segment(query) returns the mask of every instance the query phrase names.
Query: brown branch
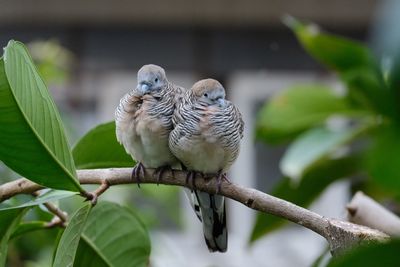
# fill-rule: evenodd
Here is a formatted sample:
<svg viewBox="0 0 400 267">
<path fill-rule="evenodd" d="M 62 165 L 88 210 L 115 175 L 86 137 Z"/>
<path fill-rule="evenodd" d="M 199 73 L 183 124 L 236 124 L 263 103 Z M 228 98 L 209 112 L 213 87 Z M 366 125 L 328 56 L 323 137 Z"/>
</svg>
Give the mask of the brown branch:
<svg viewBox="0 0 400 267">
<path fill-rule="evenodd" d="M 400 236 L 400 218 L 393 213 L 382 206 L 374 200 L 368 196 L 361 192 L 357 192 L 351 201 L 347 206 L 348 214 L 348 218 L 351 222 L 377 229 L 381 231 L 386 233 L 391 236 L 398 237 Z"/>
<path fill-rule="evenodd" d="M 339 254 L 353 246 L 363 242 L 386 241 L 389 237 L 385 234 L 377 230 L 343 221 L 327 218 L 289 202 L 264 193 L 254 189 L 248 188 L 223 180 L 222 182 L 220 194 L 237 201 L 253 209 L 264 212 L 286 219 L 303 226 L 311 230 L 324 237 L 329 244 L 333 255 Z M 137 180 L 131 178 L 132 168 L 116 168 L 108 169 L 78 170 L 78 176 L 81 184 L 104 184 L 105 179 L 107 182 L 107 187 L 120 184 L 128 184 L 137 183 Z M 17 194 L 26 193 L 31 193 L 44 187 L 38 185 L 23 178 L 0 186 L 0 202 Z M 192 189 L 192 184 L 186 184 L 186 172 L 182 171 L 174 171 L 173 176 L 170 171 L 166 171 L 163 176 L 161 183 L 168 185 L 184 186 Z M 199 176 L 194 179 L 196 189 L 210 193 L 216 193 L 217 185 L 216 179 L 207 179 Z M 154 169 L 146 169 L 144 177 L 140 177 L 141 183 L 158 183 L 157 177 L 154 174 Z"/>
<path fill-rule="evenodd" d="M 43 204 L 49 212 L 50 212 L 55 215 L 51 222 L 49 222 L 46 226 L 49 228 L 53 228 L 51 227 L 58 226 L 65 227 L 67 220 L 68 220 L 67 213 L 63 211 L 56 206 L 49 202 L 45 203 L 43 203 Z M 40 195 L 41 194 L 37 191 L 35 192 L 33 192 L 32 195 L 36 197 Z"/>
</svg>

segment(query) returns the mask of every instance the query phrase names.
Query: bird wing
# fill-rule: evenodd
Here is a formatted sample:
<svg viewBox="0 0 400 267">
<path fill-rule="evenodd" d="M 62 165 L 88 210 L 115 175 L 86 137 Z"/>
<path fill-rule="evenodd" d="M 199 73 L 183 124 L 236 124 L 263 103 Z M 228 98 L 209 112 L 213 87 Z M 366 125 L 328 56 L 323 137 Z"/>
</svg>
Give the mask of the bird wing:
<svg viewBox="0 0 400 267">
<path fill-rule="evenodd" d="M 143 100 L 137 93 L 136 89 L 132 90 L 122 97 L 118 106 L 115 111 L 116 131 L 116 136 L 119 143 L 123 145 L 124 139 L 124 133 L 126 133 L 129 126 L 129 122 L 131 122 L 134 118 L 136 113 L 140 108 Z"/>
</svg>

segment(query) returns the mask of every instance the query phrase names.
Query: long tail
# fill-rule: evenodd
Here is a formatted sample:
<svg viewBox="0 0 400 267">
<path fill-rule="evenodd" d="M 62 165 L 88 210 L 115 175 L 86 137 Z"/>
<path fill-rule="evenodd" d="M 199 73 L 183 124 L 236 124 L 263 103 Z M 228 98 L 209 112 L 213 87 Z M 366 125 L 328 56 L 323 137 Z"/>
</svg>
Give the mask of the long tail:
<svg viewBox="0 0 400 267">
<path fill-rule="evenodd" d="M 227 248 L 228 236 L 226 224 L 226 218 L 225 201 L 223 196 L 217 195 L 213 195 L 200 191 L 194 190 L 193 195 L 194 203 L 193 203 L 196 213 L 203 224 L 203 230 L 206 243 L 210 252 L 226 252 Z M 200 210 L 200 214 L 196 211 Z M 200 219 L 199 215 L 202 217 Z"/>
</svg>

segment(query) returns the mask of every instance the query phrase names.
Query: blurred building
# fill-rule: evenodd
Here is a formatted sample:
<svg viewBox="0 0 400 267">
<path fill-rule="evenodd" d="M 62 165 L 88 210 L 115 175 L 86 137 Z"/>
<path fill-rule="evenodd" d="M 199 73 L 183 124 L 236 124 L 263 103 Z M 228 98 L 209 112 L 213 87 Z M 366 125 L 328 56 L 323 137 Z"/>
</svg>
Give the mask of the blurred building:
<svg viewBox="0 0 400 267">
<path fill-rule="evenodd" d="M 332 1 L 324 0 L 291 1 L 287 0 L 213 0 L 194 1 L 176 0 L 120 1 L 103 0 L 71 1 L 51 0 L 3 0 L 0 12 L 0 45 L 5 46 L 10 38 L 26 42 L 37 40 L 56 39 L 74 54 L 75 59 L 72 66 L 72 80 L 52 94 L 77 128 L 77 137 L 98 123 L 113 119 L 113 112 L 121 96 L 136 84 L 136 72 L 143 64 L 154 63 L 164 67 L 170 80 L 188 88 L 198 79 L 208 77 L 216 78 L 224 84 L 228 92 L 228 97 L 239 106 L 243 114 L 246 126 L 241 155 L 232 170 L 231 177 L 236 182 L 265 191 L 269 191 L 280 177 L 278 164 L 285 147 L 271 147 L 254 141 L 253 131 L 255 116 L 259 107 L 275 92 L 296 83 L 320 81 L 334 84 L 334 79 L 304 52 L 293 35 L 281 22 L 282 15 L 287 14 L 319 24 L 322 28 L 357 39 L 366 40 L 370 24 L 379 1 L 375 0 Z M 201 228 L 191 211 L 187 212 L 187 234 L 161 231 L 154 234 L 152 266 L 308 266 L 324 248 L 324 240 L 309 230 L 300 231 L 295 227 L 273 234 L 249 248 L 247 244 L 255 213 L 238 204 L 230 202 L 229 218 L 230 236 L 230 247 L 228 253 L 221 255 L 209 254 L 203 243 Z M 343 216 L 346 197 L 345 185 L 335 184 L 313 208 L 323 215 L 338 217 Z"/>
</svg>

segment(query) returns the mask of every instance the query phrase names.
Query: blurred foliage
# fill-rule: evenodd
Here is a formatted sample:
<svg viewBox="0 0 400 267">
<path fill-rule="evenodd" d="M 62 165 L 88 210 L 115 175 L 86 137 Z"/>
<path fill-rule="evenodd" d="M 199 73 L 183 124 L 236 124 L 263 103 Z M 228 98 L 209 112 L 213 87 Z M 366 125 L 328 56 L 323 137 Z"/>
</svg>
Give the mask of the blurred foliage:
<svg viewBox="0 0 400 267">
<path fill-rule="evenodd" d="M 54 85 L 61 85 L 65 83 L 69 78 L 70 73 L 69 72 L 74 62 L 75 58 L 73 54 L 69 50 L 64 47 L 56 40 L 51 39 L 49 40 L 39 40 L 28 43 L 28 48 L 38 70 L 38 71 L 45 80 L 47 84 Z"/>
<path fill-rule="evenodd" d="M 0 243 L 0 266 L 4 266 L 6 261 L 8 248 L 8 242 L 14 230 L 17 226 L 21 220 L 24 214 L 27 210 L 25 209 L 10 209 L 12 210 L 8 210 L 0 212 L 0 234 L 1 238 Z"/>
<path fill-rule="evenodd" d="M 314 126 L 324 125 L 325 121 L 333 115 L 331 114 L 353 117 L 365 115 L 366 111 L 352 108 L 348 99 L 335 93 L 326 86 L 320 85 L 299 85 L 288 89 L 274 96 L 267 105 L 264 105 L 258 117 L 256 131 L 257 137 L 270 143 L 278 143 L 292 139 L 302 132 Z"/>
<path fill-rule="evenodd" d="M 289 146 L 280 163 L 281 172 L 286 176 L 271 193 L 301 206 L 309 206 L 325 188 L 338 179 L 350 179 L 357 173 L 357 186 L 372 189 L 368 193 L 378 200 L 390 198 L 394 201 L 398 200 L 400 195 L 400 104 L 400 53 L 393 57 L 394 62 L 385 76 L 370 49 L 362 43 L 339 36 L 322 32 L 315 24 L 304 24 L 291 17 L 285 17 L 284 22 L 292 30 L 300 43 L 309 54 L 336 74 L 342 82 L 346 89 L 344 94 L 338 95 L 334 90 L 322 85 L 298 85 L 278 93 L 260 111 L 257 124 L 257 138 L 269 143 L 288 142 Z M 359 249 L 332 262 L 330 266 L 397 266 L 398 241 Z M 259 213 L 251 236 L 252 242 L 283 225 L 284 221 L 272 216 Z"/>
<path fill-rule="evenodd" d="M 363 132 L 367 127 L 338 127 L 334 128 L 322 127 L 324 128 L 316 127 L 311 129 L 298 136 L 295 141 L 292 142 L 280 162 L 280 168 L 282 173 L 290 178 L 295 182 L 296 182 L 303 177 L 306 170 L 314 167 L 319 162 L 323 162 L 332 157 L 334 157 L 342 151 L 337 149 L 356 137 L 355 136 Z"/>
<path fill-rule="evenodd" d="M 275 196 L 289 201 L 300 206 L 307 206 L 313 202 L 322 192 L 326 188 L 333 182 L 338 180 L 344 177 L 352 175 L 360 170 L 358 155 L 352 155 L 337 159 L 333 159 L 322 161 L 304 173 L 301 180 L 297 183 L 292 182 L 291 178 L 287 177 L 283 178 L 274 189 L 271 194 Z M 286 224 L 288 221 L 278 217 L 264 213 L 258 213 L 257 218 L 251 237 L 251 241 L 254 241 Z"/>
<path fill-rule="evenodd" d="M 366 246 L 362 246 L 358 247 L 347 253 L 341 257 L 336 258 L 329 263 L 327 267 L 343 267 L 354 266 L 373 267 L 380 266 L 391 267 L 395 267 L 399 266 L 399 261 L 398 254 L 400 250 L 400 240 L 392 240 L 391 242 L 385 243 L 374 244 Z"/>
</svg>

